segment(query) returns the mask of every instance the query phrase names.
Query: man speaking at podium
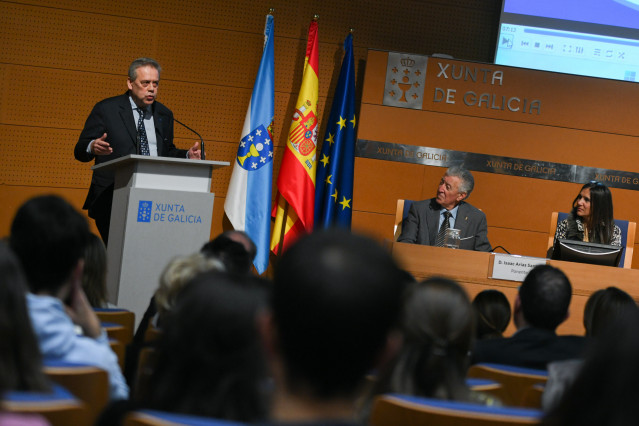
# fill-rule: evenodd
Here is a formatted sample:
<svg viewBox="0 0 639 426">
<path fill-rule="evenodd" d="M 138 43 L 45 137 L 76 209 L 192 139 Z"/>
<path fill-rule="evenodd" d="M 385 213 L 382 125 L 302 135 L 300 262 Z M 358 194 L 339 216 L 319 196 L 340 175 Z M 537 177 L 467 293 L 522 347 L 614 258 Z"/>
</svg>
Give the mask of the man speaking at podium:
<svg viewBox="0 0 639 426">
<path fill-rule="evenodd" d="M 202 158 L 197 141 L 188 151 L 176 148 L 173 142 L 173 114 L 167 107 L 156 101 L 160 79 L 161 67 L 155 60 L 148 58 L 138 58 L 132 62 L 129 68 L 127 82 L 128 89 L 126 93 L 100 101 L 94 107 L 86 121 L 74 151 L 75 158 L 85 163 L 95 159 L 96 165 L 131 154 L 198 159 Z M 114 172 L 98 170 L 93 172 L 91 184 L 83 208 L 88 210 L 89 217 L 93 218 L 104 242 L 108 243 L 112 199 L 114 186 Z"/>
<path fill-rule="evenodd" d="M 408 215 L 403 221 L 402 232 L 397 242 L 402 242 L 435 246 L 442 246 L 447 229 L 459 229 L 461 238 L 460 245 L 461 249 L 480 251 L 491 251 L 491 246 L 487 237 L 487 221 L 483 212 L 464 201 L 470 194 L 474 187 L 474 178 L 468 170 L 460 167 L 450 167 L 440 181 L 435 198 L 415 202 L 411 205 Z"/>
</svg>

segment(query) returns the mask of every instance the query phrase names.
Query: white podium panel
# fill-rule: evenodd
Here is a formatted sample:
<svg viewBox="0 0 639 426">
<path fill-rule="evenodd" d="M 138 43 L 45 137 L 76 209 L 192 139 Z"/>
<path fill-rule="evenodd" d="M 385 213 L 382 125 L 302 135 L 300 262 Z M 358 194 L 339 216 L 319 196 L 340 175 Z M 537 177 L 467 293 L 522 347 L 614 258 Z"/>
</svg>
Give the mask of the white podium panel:
<svg viewBox="0 0 639 426">
<path fill-rule="evenodd" d="M 176 256 L 184 256 L 197 252 L 210 236 L 214 196 L 210 191 L 212 169 L 228 166 L 229 162 L 218 162 L 131 155 L 94 167 L 114 169 L 115 175 L 115 185 L 108 246 L 107 251 L 108 261 L 107 284 L 110 302 L 135 313 L 137 326 L 158 286 L 161 273 L 169 261 Z"/>
</svg>

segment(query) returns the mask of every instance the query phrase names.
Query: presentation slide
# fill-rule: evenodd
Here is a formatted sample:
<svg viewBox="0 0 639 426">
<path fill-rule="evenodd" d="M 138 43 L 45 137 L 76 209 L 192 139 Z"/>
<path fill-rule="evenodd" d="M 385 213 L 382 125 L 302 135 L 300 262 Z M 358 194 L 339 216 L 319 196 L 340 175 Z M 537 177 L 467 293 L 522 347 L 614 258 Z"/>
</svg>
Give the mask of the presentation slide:
<svg viewBox="0 0 639 426">
<path fill-rule="evenodd" d="M 538 0 L 533 2 L 526 0 L 504 0 L 502 10 L 495 59 L 496 64 L 621 80 L 637 82 L 639 78 L 639 0 L 564 0 L 560 2 L 548 0 Z"/>
</svg>

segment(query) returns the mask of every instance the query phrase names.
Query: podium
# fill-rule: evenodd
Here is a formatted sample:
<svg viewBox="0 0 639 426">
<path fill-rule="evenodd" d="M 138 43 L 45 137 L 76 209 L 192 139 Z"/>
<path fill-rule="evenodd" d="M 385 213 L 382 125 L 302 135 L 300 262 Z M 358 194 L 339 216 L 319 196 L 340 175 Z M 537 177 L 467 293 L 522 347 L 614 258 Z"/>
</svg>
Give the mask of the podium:
<svg viewBox="0 0 639 426">
<path fill-rule="evenodd" d="M 512 310 L 521 282 L 492 278 L 494 253 L 470 251 L 386 241 L 387 246 L 398 263 L 418 280 L 423 280 L 433 276 L 443 276 L 456 280 L 465 288 L 472 300 L 476 294 L 485 289 L 496 289 L 504 293 L 509 298 Z M 572 294 L 568 319 L 558 327 L 557 334 L 584 334 L 583 315 L 585 304 L 589 296 L 598 289 L 615 286 L 630 294 L 635 301 L 639 301 L 639 270 L 552 260 L 547 260 L 546 263 L 562 270 L 570 280 L 572 287 Z M 506 335 L 511 335 L 515 330 L 512 321 L 506 331 Z M 517 256 L 511 256 L 514 260 Z"/>
<path fill-rule="evenodd" d="M 107 255 L 107 287 L 110 301 L 119 307 L 134 311 L 137 323 L 141 319 L 158 284 L 160 275 L 167 263 L 174 257 L 188 255 L 198 251 L 210 237 L 214 195 L 210 192 L 212 171 L 218 168 L 228 166 L 229 162 L 193 160 L 175 158 L 129 155 L 92 167 L 96 169 L 114 171 L 115 181 Z"/>
</svg>

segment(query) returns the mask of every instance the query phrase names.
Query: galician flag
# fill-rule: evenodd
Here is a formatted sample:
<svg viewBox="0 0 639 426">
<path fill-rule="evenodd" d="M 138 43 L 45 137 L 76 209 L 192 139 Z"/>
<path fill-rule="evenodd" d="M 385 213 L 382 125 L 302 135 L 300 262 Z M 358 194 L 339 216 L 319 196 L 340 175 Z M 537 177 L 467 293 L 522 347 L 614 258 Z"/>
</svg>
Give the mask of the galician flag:
<svg viewBox="0 0 639 426">
<path fill-rule="evenodd" d="M 245 231 L 255 243 L 257 247 L 257 254 L 253 264 L 260 275 L 267 269 L 269 257 L 271 203 L 273 164 L 273 146 L 271 131 L 274 115 L 274 27 L 273 16 L 269 14 L 266 18 L 264 47 L 259 69 L 248 108 L 224 207 L 227 216 L 235 229 Z"/>
<path fill-rule="evenodd" d="M 352 216 L 353 194 L 355 132 L 356 123 L 355 112 L 355 75 L 352 34 L 348 34 L 344 42 L 344 56 L 339 78 L 335 92 L 329 120 L 327 126 L 317 170 L 315 208 L 315 228 L 323 228 L 336 226 L 350 229 Z"/>
<path fill-rule="evenodd" d="M 299 93 L 277 182 L 278 191 L 276 204 L 273 209 L 273 215 L 275 219 L 271 244 L 271 250 L 278 254 L 285 250 L 299 235 L 313 231 L 314 211 L 316 164 L 316 152 L 318 125 L 317 107 L 318 96 L 318 24 L 315 18 L 311 23 L 309 28 L 304 70 L 301 88 Z"/>
</svg>

